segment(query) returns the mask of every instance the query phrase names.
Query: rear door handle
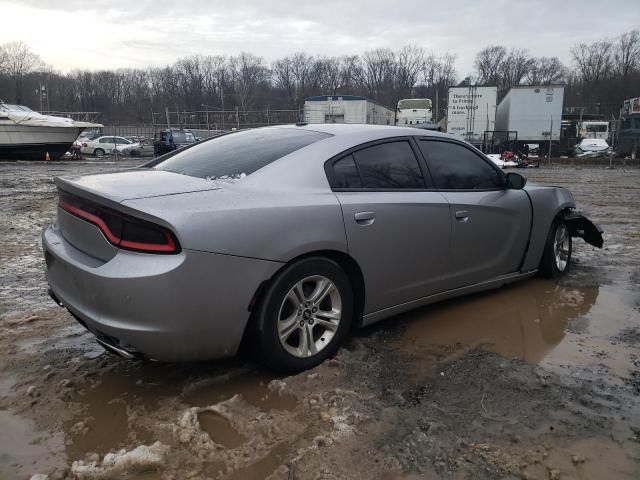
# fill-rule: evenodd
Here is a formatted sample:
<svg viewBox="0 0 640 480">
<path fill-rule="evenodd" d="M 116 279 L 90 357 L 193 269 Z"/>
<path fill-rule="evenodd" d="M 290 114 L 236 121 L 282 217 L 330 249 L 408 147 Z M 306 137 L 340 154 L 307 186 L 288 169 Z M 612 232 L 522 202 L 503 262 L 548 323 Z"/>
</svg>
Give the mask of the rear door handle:
<svg viewBox="0 0 640 480">
<path fill-rule="evenodd" d="M 468 211 L 462 210 L 460 211 L 456 211 L 455 216 L 456 220 L 463 222 L 466 222 L 469 218 L 470 214 Z"/>
<path fill-rule="evenodd" d="M 354 216 L 356 222 L 360 225 L 370 225 L 374 222 L 375 218 L 375 213 L 373 212 L 357 212 Z"/>
</svg>

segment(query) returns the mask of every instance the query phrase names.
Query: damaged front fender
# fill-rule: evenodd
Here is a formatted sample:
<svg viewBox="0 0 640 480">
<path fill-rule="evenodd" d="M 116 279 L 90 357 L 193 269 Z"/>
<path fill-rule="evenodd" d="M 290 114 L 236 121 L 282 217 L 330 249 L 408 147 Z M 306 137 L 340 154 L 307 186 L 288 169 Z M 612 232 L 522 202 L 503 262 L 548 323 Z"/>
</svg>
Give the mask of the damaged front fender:
<svg viewBox="0 0 640 480">
<path fill-rule="evenodd" d="M 592 222 L 584 216 L 574 211 L 568 211 L 564 213 L 564 220 L 572 236 L 583 238 L 584 241 L 598 248 L 603 248 L 603 229 L 598 225 Z"/>
</svg>

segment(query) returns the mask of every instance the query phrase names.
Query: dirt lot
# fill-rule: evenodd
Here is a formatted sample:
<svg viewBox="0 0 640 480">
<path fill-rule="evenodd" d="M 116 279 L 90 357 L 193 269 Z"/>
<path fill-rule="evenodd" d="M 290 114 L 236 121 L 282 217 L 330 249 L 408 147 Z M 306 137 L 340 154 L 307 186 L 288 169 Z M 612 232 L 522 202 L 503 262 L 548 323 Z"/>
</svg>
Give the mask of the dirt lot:
<svg viewBox="0 0 640 480">
<path fill-rule="evenodd" d="M 499 290 L 416 310 L 356 333 L 336 358 L 309 372 L 289 378 L 276 378 L 243 359 L 192 365 L 169 365 L 123 361 L 103 351 L 77 323 L 46 296 L 39 233 L 51 221 L 56 201 L 51 176 L 84 172 L 113 171 L 137 162 L 0 163 L 0 479 L 27 478 L 35 474 L 48 474 L 50 479 L 210 479 L 400 479 L 439 478 L 640 479 L 640 170 L 566 167 L 533 169 L 525 172 L 533 181 L 570 187 L 580 207 L 606 229 L 604 251 L 576 242 L 572 271 L 559 283 L 535 279 Z"/>
</svg>

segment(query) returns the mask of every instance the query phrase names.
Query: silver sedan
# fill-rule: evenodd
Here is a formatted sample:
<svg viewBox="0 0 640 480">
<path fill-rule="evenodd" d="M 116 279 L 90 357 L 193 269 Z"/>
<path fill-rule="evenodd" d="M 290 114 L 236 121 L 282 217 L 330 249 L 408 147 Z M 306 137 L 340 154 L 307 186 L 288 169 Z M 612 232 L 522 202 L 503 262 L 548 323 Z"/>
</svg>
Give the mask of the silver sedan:
<svg viewBox="0 0 640 480">
<path fill-rule="evenodd" d="M 602 247 L 602 230 L 577 212 L 571 192 L 561 188 L 532 185 L 517 173 L 504 173 L 475 148 L 448 135 L 408 128 L 358 125 L 297 125 L 253 129 L 221 136 L 157 158 L 139 168 L 122 172 L 55 179 L 60 198 L 56 221 L 42 233 L 50 295 L 92 333 L 105 348 L 129 358 L 142 357 L 163 361 L 201 360 L 234 355 L 242 342 L 247 342 L 268 366 L 294 371 L 311 368 L 335 353 L 352 327 L 364 326 L 407 310 L 444 299 L 498 287 L 540 273 L 548 277 L 557 277 L 569 269 L 573 236 Z"/>
</svg>

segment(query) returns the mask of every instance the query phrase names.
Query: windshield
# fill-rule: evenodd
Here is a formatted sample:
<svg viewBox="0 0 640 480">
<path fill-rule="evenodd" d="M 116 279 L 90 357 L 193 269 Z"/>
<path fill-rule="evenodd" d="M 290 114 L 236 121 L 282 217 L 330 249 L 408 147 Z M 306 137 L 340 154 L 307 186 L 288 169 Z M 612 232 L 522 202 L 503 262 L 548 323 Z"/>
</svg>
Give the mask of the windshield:
<svg viewBox="0 0 640 480">
<path fill-rule="evenodd" d="M 398 109 L 431 109 L 431 100 L 427 99 L 403 99 L 398 102 Z"/>
<path fill-rule="evenodd" d="M 29 108 L 25 106 L 18 105 L 12 104 L 0 104 L 0 108 L 4 110 L 11 111 L 19 111 L 30 112 L 33 111 Z"/>
<path fill-rule="evenodd" d="M 608 128 L 608 124 L 586 124 L 585 127 L 587 132 L 607 132 Z"/>
<path fill-rule="evenodd" d="M 262 128 L 242 131 L 228 134 L 197 144 L 162 161 L 153 167 L 160 170 L 208 179 L 235 178 L 250 174 L 278 159 L 308 145 L 331 136 L 330 134 L 294 128 Z"/>
</svg>

